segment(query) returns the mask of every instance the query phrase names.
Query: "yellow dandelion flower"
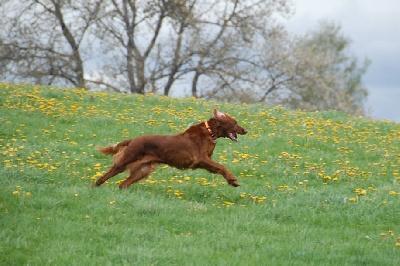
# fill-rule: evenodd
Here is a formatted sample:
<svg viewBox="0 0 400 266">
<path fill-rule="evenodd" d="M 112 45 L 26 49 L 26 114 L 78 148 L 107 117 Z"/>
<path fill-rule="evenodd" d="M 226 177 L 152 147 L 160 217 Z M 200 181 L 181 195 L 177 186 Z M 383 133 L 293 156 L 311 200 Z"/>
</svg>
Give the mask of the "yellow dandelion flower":
<svg viewBox="0 0 400 266">
<path fill-rule="evenodd" d="M 354 191 L 358 196 L 365 195 L 367 194 L 367 191 L 364 189 L 360 188 L 356 188 Z"/>
<path fill-rule="evenodd" d="M 262 202 L 266 200 L 267 199 L 264 195 L 264 197 L 261 197 L 257 199 L 258 202 Z"/>
<path fill-rule="evenodd" d="M 19 193 L 19 191 L 13 191 L 13 193 L 12 191 L 13 195 L 18 195 Z"/>
</svg>

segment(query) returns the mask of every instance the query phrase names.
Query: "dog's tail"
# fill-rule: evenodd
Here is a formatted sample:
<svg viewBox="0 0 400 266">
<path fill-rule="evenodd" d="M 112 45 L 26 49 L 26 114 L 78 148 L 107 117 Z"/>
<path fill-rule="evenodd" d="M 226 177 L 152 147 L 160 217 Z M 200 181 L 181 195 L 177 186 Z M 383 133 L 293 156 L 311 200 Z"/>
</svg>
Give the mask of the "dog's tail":
<svg viewBox="0 0 400 266">
<path fill-rule="evenodd" d="M 130 144 L 131 140 L 130 138 L 130 140 L 126 140 L 108 147 L 98 147 L 97 149 L 101 152 L 106 155 L 114 155 L 118 153 L 128 146 Z"/>
</svg>

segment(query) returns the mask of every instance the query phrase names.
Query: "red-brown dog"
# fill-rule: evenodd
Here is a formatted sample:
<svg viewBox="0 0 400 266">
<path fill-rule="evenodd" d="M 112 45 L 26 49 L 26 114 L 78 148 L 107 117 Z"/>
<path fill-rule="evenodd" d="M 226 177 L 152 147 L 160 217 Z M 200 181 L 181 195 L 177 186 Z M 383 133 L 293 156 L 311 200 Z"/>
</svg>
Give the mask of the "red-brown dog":
<svg viewBox="0 0 400 266">
<path fill-rule="evenodd" d="M 99 147 L 98 149 L 106 155 L 114 155 L 114 163 L 108 172 L 98 179 L 93 186 L 99 186 L 112 177 L 126 170 L 130 170 L 130 175 L 119 185 L 120 189 L 125 188 L 136 182 L 149 176 L 150 173 L 156 169 L 159 164 L 166 164 L 181 169 L 193 169 L 202 168 L 212 173 L 216 173 L 222 175 L 227 180 L 230 185 L 237 187 L 239 184 L 236 177 L 227 169 L 222 165 L 211 160 L 216 143 L 217 138 L 224 137 L 230 138 L 232 141 L 237 142 L 237 134 L 243 135 L 247 133 L 245 129 L 237 124 L 237 121 L 231 117 L 215 109 L 214 110 L 214 117 L 205 122 L 192 126 L 184 132 L 176 135 L 146 135 L 124 141 L 109 147 Z"/>
</svg>

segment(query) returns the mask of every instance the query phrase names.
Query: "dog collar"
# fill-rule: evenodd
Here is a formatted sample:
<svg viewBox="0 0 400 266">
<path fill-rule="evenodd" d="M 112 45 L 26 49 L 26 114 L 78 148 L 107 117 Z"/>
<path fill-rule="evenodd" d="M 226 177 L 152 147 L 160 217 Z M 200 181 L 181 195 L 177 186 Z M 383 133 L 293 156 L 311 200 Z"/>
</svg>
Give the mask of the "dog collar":
<svg viewBox="0 0 400 266">
<path fill-rule="evenodd" d="M 208 121 L 206 121 L 205 124 L 206 128 L 210 135 L 214 140 L 214 144 L 216 142 L 217 136 L 213 133 L 208 124 Z"/>
</svg>

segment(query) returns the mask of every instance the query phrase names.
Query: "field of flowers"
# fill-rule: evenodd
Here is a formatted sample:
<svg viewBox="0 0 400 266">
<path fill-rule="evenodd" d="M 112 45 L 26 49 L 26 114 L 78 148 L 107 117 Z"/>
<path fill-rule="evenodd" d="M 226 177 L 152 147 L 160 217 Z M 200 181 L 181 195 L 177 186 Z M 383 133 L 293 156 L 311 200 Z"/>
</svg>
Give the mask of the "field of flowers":
<svg viewBox="0 0 400 266">
<path fill-rule="evenodd" d="M 193 98 L 177 99 L 153 95 L 132 95 L 69 89 L 44 88 L 31 85 L 0 84 L 0 162 L 2 166 L 0 184 L 0 224 L 3 229 L 0 235 L 0 263 L 60 263 L 89 261 L 96 264 L 95 258 L 104 263 L 175 264 L 200 264 L 190 260 L 202 258 L 204 263 L 242 265 L 270 260 L 274 264 L 296 263 L 296 265 L 375 264 L 395 265 L 400 262 L 400 124 L 387 121 L 376 121 L 350 116 L 333 111 L 312 113 L 262 105 L 241 105 L 208 101 Z M 214 107 L 235 117 L 250 132 L 235 143 L 220 138 L 213 158 L 228 167 L 238 177 L 241 187 L 231 188 L 222 177 L 201 170 L 181 171 L 163 165 L 146 180 L 134 185 L 125 191 L 118 191 L 118 185 L 126 175 L 121 174 L 108 181 L 106 186 L 91 190 L 90 185 L 111 166 L 112 159 L 97 152 L 95 148 L 145 134 L 175 134 L 210 117 Z M 112 242 L 117 249 L 113 253 L 106 250 L 104 241 Z M 127 247 L 138 241 L 144 241 L 141 248 Z M 137 225 L 126 225 L 132 218 Z M 123 233 L 129 230 L 134 239 Z"/>
</svg>

